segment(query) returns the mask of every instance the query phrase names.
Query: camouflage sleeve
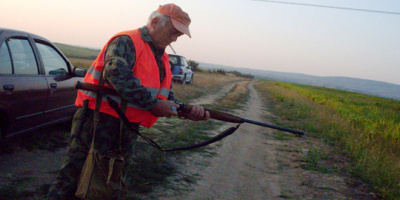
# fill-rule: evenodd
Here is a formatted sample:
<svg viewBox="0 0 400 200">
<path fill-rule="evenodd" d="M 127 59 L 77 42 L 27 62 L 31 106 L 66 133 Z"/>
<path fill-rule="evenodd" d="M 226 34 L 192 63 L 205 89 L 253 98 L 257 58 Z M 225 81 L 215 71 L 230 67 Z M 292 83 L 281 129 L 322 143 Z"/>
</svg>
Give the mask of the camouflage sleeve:
<svg viewBox="0 0 400 200">
<path fill-rule="evenodd" d="M 178 100 L 178 98 L 177 100 L 173 92 L 171 91 L 173 90 L 171 90 L 168 97 L 168 100 L 172 101 L 178 104 L 180 103 Z"/>
<path fill-rule="evenodd" d="M 106 61 L 104 69 L 104 76 L 105 80 L 110 86 L 114 87 L 125 100 L 136 105 L 142 109 L 148 110 L 155 106 L 159 100 L 151 95 L 151 93 L 143 86 L 141 84 L 139 79 L 133 76 L 132 69 L 135 63 L 136 55 L 134 45 L 130 37 L 128 36 L 117 36 L 114 40 L 110 42 L 106 50 L 105 57 L 105 61 Z"/>
</svg>

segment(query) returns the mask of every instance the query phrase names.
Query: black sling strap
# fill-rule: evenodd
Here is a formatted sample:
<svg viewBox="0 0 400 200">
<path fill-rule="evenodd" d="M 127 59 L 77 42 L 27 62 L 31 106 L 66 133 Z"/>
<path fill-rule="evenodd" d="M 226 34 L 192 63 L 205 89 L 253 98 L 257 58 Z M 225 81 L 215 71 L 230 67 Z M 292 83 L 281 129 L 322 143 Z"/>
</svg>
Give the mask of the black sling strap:
<svg viewBox="0 0 400 200">
<path fill-rule="evenodd" d="M 232 134 L 238 129 L 241 124 L 240 122 L 236 127 L 231 127 L 219 134 L 215 136 L 209 140 L 193 145 L 185 147 L 174 148 L 170 149 L 165 149 L 160 146 L 153 140 L 143 135 L 137 131 L 134 131 L 138 133 L 137 134 L 151 145 L 159 150 L 168 152 L 169 151 L 175 151 L 188 150 L 205 146 L 212 143 L 216 142 Z M 119 107 L 118 103 L 110 97 L 108 95 L 104 97 L 106 97 L 110 106 L 115 110 L 120 118 L 126 125 L 129 129 L 133 130 L 131 124 L 128 119 L 124 113 Z"/>
</svg>

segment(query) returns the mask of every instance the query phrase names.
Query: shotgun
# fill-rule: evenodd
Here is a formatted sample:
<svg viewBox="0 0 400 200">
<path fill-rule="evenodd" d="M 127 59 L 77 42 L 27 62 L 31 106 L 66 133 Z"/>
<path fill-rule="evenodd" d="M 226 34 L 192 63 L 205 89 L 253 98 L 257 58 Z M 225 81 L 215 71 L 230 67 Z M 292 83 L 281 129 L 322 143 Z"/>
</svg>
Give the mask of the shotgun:
<svg viewBox="0 0 400 200">
<path fill-rule="evenodd" d="M 289 132 L 298 135 L 302 135 L 306 134 L 302 131 L 287 128 L 260 122 L 247 119 L 227 113 L 210 109 L 206 108 L 203 108 L 210 113 L 210 118 L 222 121 L 241 124 L 244 123 L 248 123 L 266 127 L 279 130 Z M 118 92 L 115 90 L 111 88 L 98 85 L 84 82 L 77 81 L 75 84 L 75 88 L 77 89 L 86 90 L 88 91 L 97 92 L 101 91 L 107 94 L 112 95 L 119 96 Z M 179 104 L 178 112 L 190 112 L 192 105 L 186 104 Z"/>
</svg>

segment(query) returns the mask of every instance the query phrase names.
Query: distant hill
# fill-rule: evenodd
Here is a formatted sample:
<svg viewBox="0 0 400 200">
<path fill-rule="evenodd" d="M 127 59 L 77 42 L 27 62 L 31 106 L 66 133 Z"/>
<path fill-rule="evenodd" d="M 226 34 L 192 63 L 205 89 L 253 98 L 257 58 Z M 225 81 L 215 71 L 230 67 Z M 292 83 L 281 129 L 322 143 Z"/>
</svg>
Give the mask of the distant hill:
<svg viewBox="0 0 400 200">
<path fill-rule="evenodd" d="M 200 62 L 198 67 L 205 69 L 223 69 L 227 71 L 237 71 L 245 74 L 249 74 L 253 75 L 257 78 L 276 81 L 287 82 L 299 84 L 318 86 L 336 89 L 356 92 L 370 95 L 388 98 L 393 99 L 400 100 L 400 85 L 393 84 L 385 82 L 354 78 L 344 77 L 325 77 L 308 75 L 304 74 L 294 73 L 289 73 L 272 71 L 242 68 L 227 66 L 205 63 Z"/>
</svg>

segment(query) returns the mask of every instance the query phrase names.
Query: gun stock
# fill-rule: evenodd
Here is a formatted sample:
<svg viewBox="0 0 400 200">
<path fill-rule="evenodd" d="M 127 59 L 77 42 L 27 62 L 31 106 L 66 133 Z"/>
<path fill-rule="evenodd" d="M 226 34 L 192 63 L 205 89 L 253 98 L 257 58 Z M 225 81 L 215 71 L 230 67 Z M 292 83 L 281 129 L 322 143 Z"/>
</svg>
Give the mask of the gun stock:
<svg viewBox="0 0 400 200">
<path fill-rule="evenodd" d="M 77 81 L 75 84 L 75 88 L 78 89 L 90 91 L 95 92 L 103 91 L 105 93 L 111 95 L 120 96 L 117 91 L 111 88 L 94 84 L 83 82 Z"/>
<path fill-rule="evenodd" d="M 227 113 L 219 111 L 213 110 L 207 108 L 203 108 L 210 113 L 210 118 L 223 121 L 235 123 L 244 123 L 243 118 Z M 192 108 L 192 105 L 186 104 L 180 104 L 178 110 L 179 111 L 186 112 L 190 112 Z"/>
<path fill-rule="evenodd" d="M 305 133 L 301 131 L 282 127 L 264 123 L 251 120 L 243 118 L 227 113 L 210 109 L 206 108 L 204 109 L 210 113 L 210 118 L 218 120 L 223 121 L 234 123 L 249 123 L 257 125 L 271 128 L 279 130 L 288 132 L 299 135 L 304 135 Z M 86 90 L 94 92 L 104 91 L 107 94 L 112 95 L 119 96 L 118 92 L 111 88 L 98 85 L 94 84 L 77 81 L 75 84 L 75 88 L 77 89 Z M 186 104 L 180 104 L 178 110 L 184 112 L 188 112 L 192 109 L 192 105 Z"/>
</svg>

